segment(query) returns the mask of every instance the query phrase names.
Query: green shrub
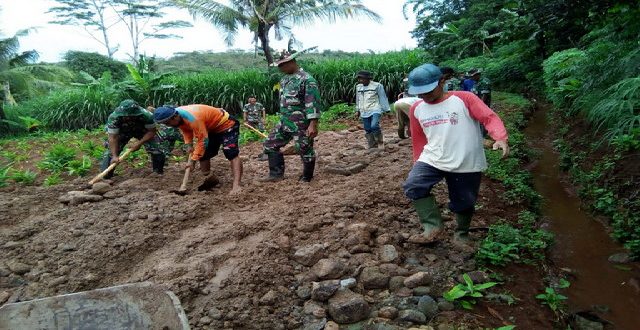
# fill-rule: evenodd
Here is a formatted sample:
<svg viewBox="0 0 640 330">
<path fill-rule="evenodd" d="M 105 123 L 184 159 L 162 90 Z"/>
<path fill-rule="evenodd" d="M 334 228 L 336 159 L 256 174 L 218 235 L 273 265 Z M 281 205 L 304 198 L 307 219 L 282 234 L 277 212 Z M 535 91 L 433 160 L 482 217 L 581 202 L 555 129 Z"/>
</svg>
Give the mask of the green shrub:
<svg viewBox="0 0 640 330">
<path fill-rule="evenodd" d="M 482 242 L 480 247 L 476 255 L 476 259 L 480 262 L 484 264 L 500 266 L 504 266 L 508 263 L 513 262 L 532 263 L 543 259 L 546 250 L 553 241 L 553 235 L 545 230 L 535 229 L 536 216 L 532 213 L 528 211 L 524 211 L 519 214 L 519 226 L 517 227 L 507 224 L 498 224 L 490 226 L 488 235 Z"/>
<path fill-rule="evenodd" d="M 29 170 L 14 170 L 11 176 L 14 182 L 29 185 L 33 184 L 37 176 L 37 174 L 36 173 Z"/>
<path fill-rule="evenodd" d="M 47 170 L 53 173 L 62 172 L 76 156 L 76 151 L 73 147 L 69 147 L 64 144 L 56 144 L 49 149 L 49 150 L 45 152 L 43 159 L 38 165 L 39 169 Z"/>
<path fill-rule="evenodd" d="M 105 123 L 108 116 L 121 100 L 121 96 L 111 80 L 110 75 L 106 74 L 99 80 L 83 87 L 76 87 L 51 93 L 46 97 L 39 98 L 24 102 L 14 107 L 16 112 L 28 115 L 43 122 L 46 128 L 56 130 L 68 130 L 84 128 L 93 129 Z"/>
<path fill-rule="evenodd" d="M 7 181 L 11 178 L 10 171 L 12 170 L 11 165 L 6 165 L 8 166 L 0 166 L 0 188 L 5 187 L 8 185 Z"/>
<path fill-rule="evenodd" d="M 59 173 L 54 173 L 50 175 L 43 181 L 43 185 L 47 187 L 56 185 L 61 183 L 62 182 L 62 178 L 60 177 L 60 173 L 58 172 Z"/>
<path fill-rule="evenodd" d="M 68 51 L 64 56 L 65 66 L 77 72 L 84 71 L 96 79 L 102 76 L 105 71 L 108 71 L 116 80 L 120 80 L 126 77 L 127 73 L 127 69 L 125 63 L 120 62 L 103 55 L 96 53 L 77 51 Z"/>
<path fill-rule="evenodd" d="M 87 174 L 90 170 L 92 165 L 92 160 L 86 155 L 80 160 L 74 159 L 67 163 L 66 169 L 68 170 L 68 174 L 72 176 L 83 176 Z"/>
</svg>

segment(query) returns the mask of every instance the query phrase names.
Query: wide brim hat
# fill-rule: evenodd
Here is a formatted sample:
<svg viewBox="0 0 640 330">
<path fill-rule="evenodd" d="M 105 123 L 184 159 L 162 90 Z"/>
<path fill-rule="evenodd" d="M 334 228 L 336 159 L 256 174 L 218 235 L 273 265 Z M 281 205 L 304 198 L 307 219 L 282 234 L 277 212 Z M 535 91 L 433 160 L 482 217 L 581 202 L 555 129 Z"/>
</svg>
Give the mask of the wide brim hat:
<svg viewBox="0 0 640 330">
<path fill-rule="evenodd" d="M 439 81 L 442 76 L 442 72 L 438 66 L 428 63 L 430 64 L 424 64 L 414 69 L 409 73 L 408 80 L 408 86 L 409 84 L 408 92 L 409 94 L 416 95 L 428 93 L 435 89 L 438 85 Z"/>
<path fill-rule="evenodd" d="M 272 66 L 278 66 L 285 63 L 296 59 L 296 58 L 299 54 L 299 52 L 291 52 L 284 50 L 286 51 L 282 51 L 278 56 L 278 59 L 274 61 L 271 65 Z"/>
</svg>

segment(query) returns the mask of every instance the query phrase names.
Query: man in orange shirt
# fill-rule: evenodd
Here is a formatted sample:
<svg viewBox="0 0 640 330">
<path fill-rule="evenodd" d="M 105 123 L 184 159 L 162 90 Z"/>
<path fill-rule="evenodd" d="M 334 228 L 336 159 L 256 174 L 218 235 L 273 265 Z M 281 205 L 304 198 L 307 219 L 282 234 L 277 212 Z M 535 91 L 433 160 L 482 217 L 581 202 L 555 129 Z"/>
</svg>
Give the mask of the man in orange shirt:
<svg viewBox="0 0 640 330">
<path fill-rule="evenodd" d="M 201 171 L 206 178 L 210 173 L 210 159 L 218 154 L 221 145 L 225 156 L 230 162 L 233 175 L 233 186 L 230 194 L 235 194 L 241 191 L 240 185 L 242 173 L 242 163 L 239 157 L 238 141 L 239 137 L 239 122 L 223 109 L 201 104 L 176 107 L 164 106 L 156 109 L 154 113 L 154 119 L 157 123 L 179 128 L 184 138 L 184 143 L 190 145 L 189 151 L 193 161 L 199 161 Z M 195 137 L 195 145 L 192 144 Z"/>
</svg>

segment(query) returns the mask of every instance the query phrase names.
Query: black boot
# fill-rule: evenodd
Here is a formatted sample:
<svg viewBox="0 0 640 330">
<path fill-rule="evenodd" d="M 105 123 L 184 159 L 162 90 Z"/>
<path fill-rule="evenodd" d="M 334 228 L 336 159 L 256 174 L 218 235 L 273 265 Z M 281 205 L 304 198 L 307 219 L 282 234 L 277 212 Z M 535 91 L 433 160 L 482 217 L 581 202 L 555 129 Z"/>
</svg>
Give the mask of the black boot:
<svg viewBox="0 0 640 330">
<path fill-rule="evenodd" d="M 109 150 L 107 150 L 103 155 L 103 157 L 101 163 L 100 170 L 101 172 L 105 170 L 110 166 L 111 162 L 111 154 Z M 109 171 L 104 177 L 104 179 L 109 179 L 113 177 L 114 173 L 114 171 Z"/>
<path fill-rule="evenodd" d="M 151 156 L 153 172 L 159 174 L 163 174 L 164 170 L 165 160 L 166 158 L 164 154 L 152 154 Z"/>
<path fill-rule="evenodd" d="M 376 139 L 373 133 L 366 133 L 365 135 L 367 142 L 368 149 L 376 148 L 378 147 Z"/>
<path fill-rule="evenodd" d="M 299 179 L 299 181 L 310 182 L 312 179 L 314 174 L 315 164 L 315 158 L 314 160 L 307 162 L 303 162 L 303 172 Z"/>
<path fill-rule="evenodd" d="M 263 182 L 267 182 L 278 181 L 284 179 L 285 163 L 284 156 L 281 152 L 272 153 L 268 154 L 269 171 L 269 175 L 266 177 L 259 180 Z"/>
</svg>

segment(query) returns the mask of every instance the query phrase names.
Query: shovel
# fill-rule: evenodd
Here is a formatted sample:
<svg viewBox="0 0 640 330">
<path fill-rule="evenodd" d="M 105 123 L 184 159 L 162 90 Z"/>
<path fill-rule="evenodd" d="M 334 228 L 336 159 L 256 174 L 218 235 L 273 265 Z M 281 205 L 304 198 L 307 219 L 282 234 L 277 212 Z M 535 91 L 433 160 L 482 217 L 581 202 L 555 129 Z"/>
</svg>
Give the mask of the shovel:
<svg viewBox="0 0 640 330">
<path fill-rule="evenodd" d="M 180 188 L 177 190 L 171 190 L 172 193 L 175 193 L 179 195 L 185 195 L 189 192 L 187 190 L 187 186 L 190 176 L 191 170 L 193 166 L 193 161 L 191 158 L 191 154 L 189 155 L 188 164 L 189 166 L 185 169 L 185 173 Z"/>
<path fill-rule="evenodd" d="M 131 149 L 127 149 L 119 158 L 119 161 L 111 164 L 104 171 L 97 175 L 90 181 L 89 182 L 90 185 L 92 185 L 100 180 L 110 172 L 123 160 L 131 153 Z"/>
</svg>

